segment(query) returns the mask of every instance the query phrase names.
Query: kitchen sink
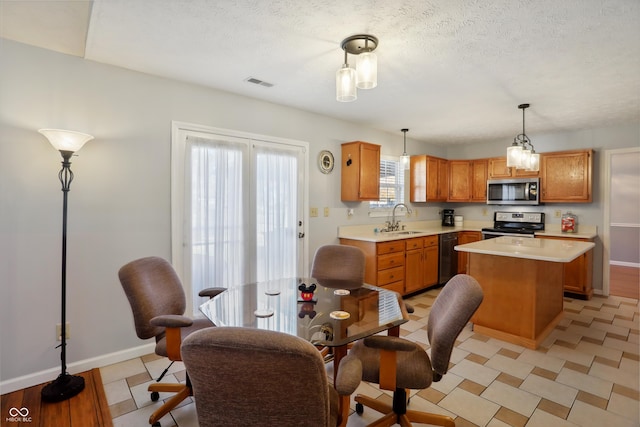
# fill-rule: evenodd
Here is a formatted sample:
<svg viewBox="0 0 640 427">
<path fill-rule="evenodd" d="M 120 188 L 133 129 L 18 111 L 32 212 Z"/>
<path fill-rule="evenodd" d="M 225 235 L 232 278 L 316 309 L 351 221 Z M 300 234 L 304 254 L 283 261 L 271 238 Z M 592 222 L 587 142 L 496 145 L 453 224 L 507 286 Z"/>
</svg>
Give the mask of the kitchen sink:
<svg viewBox="0 0 640 427">
<path fill-rule="evenodd" d="M 407 235 L 420 234 L 424 232 L 420 231 L 412 231 L 409 230 L 405 231 L 390 232 L 387 234 L 400 235 Z"/>
</svg>

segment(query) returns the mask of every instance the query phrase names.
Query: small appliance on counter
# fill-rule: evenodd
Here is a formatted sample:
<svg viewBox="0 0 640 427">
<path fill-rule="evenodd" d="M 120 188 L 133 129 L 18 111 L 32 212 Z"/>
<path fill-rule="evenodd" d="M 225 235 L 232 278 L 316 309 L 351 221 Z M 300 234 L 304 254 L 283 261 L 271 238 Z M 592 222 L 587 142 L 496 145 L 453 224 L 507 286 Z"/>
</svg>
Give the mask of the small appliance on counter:
<svg viewBox="0 0 640 427">
<path fill-rule="evenodd" d="M 570 212 L 566 212 L 568 213 L 563 214 L 561 220 L 561 232 L 573 233 L 577 232 L 577 216 Z"/>
<path fill-rule="evenodd" d="M 464 219 L 463 216 L 459 215 L 455 215 L 454 218 L 454 225 L 457 227 L 462 227 L 464 223 Z"/>
<path fill-rule="evenodd" d="M 453 227 L 455 225 L 454 218 L 454 209 L 443 209 L 442 212 L 442 226 L 449 226 Z"/>
</svg>

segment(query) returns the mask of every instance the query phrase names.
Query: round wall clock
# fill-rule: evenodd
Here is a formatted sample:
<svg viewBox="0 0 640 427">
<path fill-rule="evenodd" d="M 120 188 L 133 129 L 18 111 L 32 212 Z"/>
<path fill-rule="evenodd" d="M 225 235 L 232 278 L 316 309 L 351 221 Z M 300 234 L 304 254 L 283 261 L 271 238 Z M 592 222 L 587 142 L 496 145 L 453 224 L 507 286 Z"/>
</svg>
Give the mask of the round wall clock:
<svg viewBox="0 0 640 427">
<path fill-rule="evenodd" d="M 324 150 L 320 152 L 318 159 L 318 164 L 320 169 L 322 173 L 328 174 L 333 170 L 334 166 L 334 156 L 329 150 Z"/>
</svg>

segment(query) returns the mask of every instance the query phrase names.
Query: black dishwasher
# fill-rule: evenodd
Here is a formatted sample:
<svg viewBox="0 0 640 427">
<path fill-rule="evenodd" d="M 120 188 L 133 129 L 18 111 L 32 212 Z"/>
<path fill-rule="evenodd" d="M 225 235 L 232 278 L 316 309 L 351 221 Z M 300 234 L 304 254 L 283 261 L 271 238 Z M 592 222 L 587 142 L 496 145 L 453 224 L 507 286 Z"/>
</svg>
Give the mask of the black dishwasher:
<svg viewBox="0 0 640 427">
<path fill-rule="evenodd" d="M 457 274 L 458 264 L 458 255 L 454 248 L 458 243 L 458 232 L 453 232 L 449 233 L 444 233 L 439 235 L 439 284 L 444 284 L 452 277 Z"/>
</svg>

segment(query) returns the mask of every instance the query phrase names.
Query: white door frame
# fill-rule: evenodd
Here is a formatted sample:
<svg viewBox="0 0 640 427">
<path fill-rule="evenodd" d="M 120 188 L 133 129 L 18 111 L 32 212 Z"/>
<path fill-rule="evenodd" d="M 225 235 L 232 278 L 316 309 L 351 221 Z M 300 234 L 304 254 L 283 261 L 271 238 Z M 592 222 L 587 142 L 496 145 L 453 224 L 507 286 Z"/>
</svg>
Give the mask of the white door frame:
<svg viewBox="0 0 640 427">
<path fill-rule="evenodd" d="M 602 292 L 604 296 L 609 296 L 610 290 L 610 249 L 611 245 L 610 238 L 610 213 L 611 203 L 610 198 L 611 176 L 611 156 L 620 154 L 640 152 L 640 147 L 605 150 L 604 179 L 603 197 L 604 203 L 603 232 L 603 263 L 602 267 L 603 273 L 603 287 Z"/>
<path fill-rule="evenodd" d="M 299 214 L 303 225 L 299 227 L 299 231 L 305 236 L 299 244 L 301 252 L 298 262 L 299 276 L 308 276 L 309 254 L 309 219 L 308 215 L 309 209 L 309 142 L 256 134 L 178 121 L 172 121 L 171 198 L 171 212 L 172 264 L 179 277 L 183 280 L 186 276 L 183 255 L 184 231 L 183 227 L 184 223 L 182 201 L 185 186 L 182 168 L 185 160 L 185 137 L 188 133 L 223 135 L 231 137 L 257 141 L 268 142 L 301 147 L 303 152 L 303 169 L 299 174 L 302 190 L 302 199 L 299 204 Z M 191 299 L 188 297 L 187 312 L 192 312 Z"/>
</svg>

